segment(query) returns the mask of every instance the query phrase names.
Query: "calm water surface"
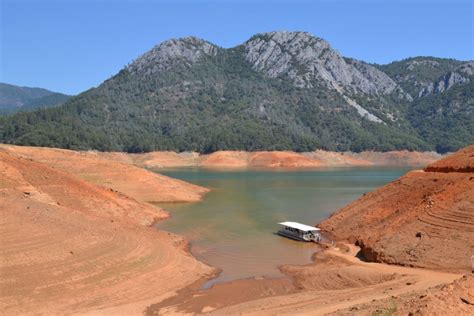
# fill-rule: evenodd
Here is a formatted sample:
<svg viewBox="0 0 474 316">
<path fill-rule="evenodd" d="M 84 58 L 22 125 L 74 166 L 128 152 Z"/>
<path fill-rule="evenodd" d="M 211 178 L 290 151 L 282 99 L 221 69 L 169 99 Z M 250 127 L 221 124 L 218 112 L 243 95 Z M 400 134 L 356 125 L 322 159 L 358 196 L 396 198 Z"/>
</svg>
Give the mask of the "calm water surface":
<svg viewBox="0 0 474 316">
<path fill-rule="evenodd" d="M 191 251 L 198 259 L 223 270 L 219 277 L 211 281 L 208 286 L 214 283 L 250 277 L 275 277 L 282 276 L 277 267 L 283 264 L 302 264 L 310 262 L 311 256 L 317 249 L 314 244 L 293 241 L 275 234 L 279 227 L 277 223 L 283 221 L 294 221 L 312 225 L 325 218 L 334 211 L 362 195 L 395 179 L 407 172 L 410 168 L 342 168 L 306 171 L 261 171 L 257 170 L 235 171 L 214 171 L 202 169 L 184 169 L 159 171 L 164 174 L 213 189 L 205 198 L 203 202 L 176 204 L 159 204 L 172 213 L 172 218 L 158 223 L 158 228 L 183 235 L 192 243 Z"/>
</svg>

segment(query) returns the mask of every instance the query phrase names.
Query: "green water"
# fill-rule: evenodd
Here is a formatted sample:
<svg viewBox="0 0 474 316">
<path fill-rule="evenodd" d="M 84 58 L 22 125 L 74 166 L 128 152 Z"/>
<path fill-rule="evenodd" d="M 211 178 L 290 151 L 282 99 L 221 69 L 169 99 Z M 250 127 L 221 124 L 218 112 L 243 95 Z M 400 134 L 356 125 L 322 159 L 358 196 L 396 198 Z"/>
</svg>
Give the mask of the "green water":
<svg viewBox="0 0 474 316">
<path fill-rule="evenodd" d="M 277 223 L 283 221 L 294 221 L 312 225 L 327 217 L 334 211 L 362 195 L 403 175 L 410 168 L 369 168 L 300 171 L 213 171 L 201 169 L 185 169 L 160 171 L 160 173 L 213 189 L 201 203 L 160 204 L 171 213 L 173 218 L 157 223 L 158 228 L 183 235 L 192 243 L 191 251 L 199 259 L 215 267 L 222 269 L 222 273 L 209 284 L 237 279 L 252 277 L 275 277 L 282 276 L 277 267 L 283 264 L 302 264 L 310 262 L 310 258 L 317 249 L 316 244 L 293 241 L 275 234 L 279 228 Z"/>
</svg>

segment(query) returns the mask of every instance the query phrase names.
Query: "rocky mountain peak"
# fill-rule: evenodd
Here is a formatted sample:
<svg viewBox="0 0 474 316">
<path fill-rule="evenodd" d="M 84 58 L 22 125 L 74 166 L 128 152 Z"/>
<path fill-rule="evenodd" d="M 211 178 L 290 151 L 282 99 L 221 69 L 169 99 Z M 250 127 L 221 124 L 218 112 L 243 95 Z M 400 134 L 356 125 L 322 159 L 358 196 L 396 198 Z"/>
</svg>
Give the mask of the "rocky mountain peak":
<svg viewBox="0 0 474 316">
<path fill-rule="evenodd" d="M 167 40 L 159 44 L 149 51 L 138 58 L 126 68 L 133 73 L 142 73 L 151 74 L 166 70 L 181 62 L 191 65 L 199 61 L 203 56 L 215 56 L 218 50 L 217 46 L 211 43 L 193 36 L 189 36 L 183 38 Z"/>
<path fill-rule="evenodd" d="M 257 39 L 268 41 L 273 41 L 281 45 L 291 44 L 306 43 L 310 42 L 323 41 L 329 46 L 329 43 L 320 38 L 315 36 L 309 32 L 301 31 L 274 31 L 272 32 L 266 32 L 257 34 L 247 41 L 248 42 Z"/>
<path fill-rule="evenodd" d="M 270 77 L 288 76 L 297 87 L 311 88 L 321 82 L 330 88 L 351 93 L 382 94 L 388 94 L 399 88 L 395 82 L 385 74 L 372 66 L 355 60 L 348 61 L 326 41 L 307 32 L 297 32 L 280 31 L 259 34 L 253 37 L 244 44 L 246 60 L 251 63 L 254 70 L 263 71 Z"/>
</svg>

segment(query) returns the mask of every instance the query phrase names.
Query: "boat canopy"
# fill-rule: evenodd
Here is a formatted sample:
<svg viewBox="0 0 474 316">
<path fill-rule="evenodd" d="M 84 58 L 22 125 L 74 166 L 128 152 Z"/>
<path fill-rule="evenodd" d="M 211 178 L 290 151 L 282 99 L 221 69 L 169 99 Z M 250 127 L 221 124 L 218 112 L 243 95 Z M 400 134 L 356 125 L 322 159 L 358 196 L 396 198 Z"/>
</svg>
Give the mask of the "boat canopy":
<svg viewBox="0 0 474 316">
<path fill-rule="evenodd" d="M 310 226 L 295 222 L 281 222 L 279 224 L 284 226 L 294 228 L 304 232 L 314 231 L 318 231 L 321 229 L 314 227 Z"/>
</svg>

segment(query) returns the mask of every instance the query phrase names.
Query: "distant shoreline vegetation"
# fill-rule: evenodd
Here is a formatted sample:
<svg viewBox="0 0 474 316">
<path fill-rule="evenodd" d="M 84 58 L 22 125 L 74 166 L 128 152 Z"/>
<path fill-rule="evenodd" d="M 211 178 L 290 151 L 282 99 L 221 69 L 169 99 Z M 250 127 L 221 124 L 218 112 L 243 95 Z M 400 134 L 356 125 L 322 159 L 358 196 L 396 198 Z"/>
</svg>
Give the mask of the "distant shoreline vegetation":
<svg viewBox="0 0 474 316">
<path fill-rule="evenodd" d="M 308 152 L 318 149 L 342 152 L 346 151 L 359 152 L 369 150 L 385 152 L 395 150 L 451 152 L 474 143 L 474 63 L 430 57 L 411 58 L 386 65 L 373 65 L 341 56 L 323 40 L 303 32 L 273 32 L 254 36 L 241 46 L 225 49 L 192 37 L 164 42 L 140 57 L 120 72 L 97 87 L 70 98 L 61 106 L 0 117 L 0 143 L 52 147 L 81 150 L 117 151 L 133 153 L 156 151 L 191 151 L 209 153 L 221 150 L 268 151 L 282 150 Z"/>
</svg>

